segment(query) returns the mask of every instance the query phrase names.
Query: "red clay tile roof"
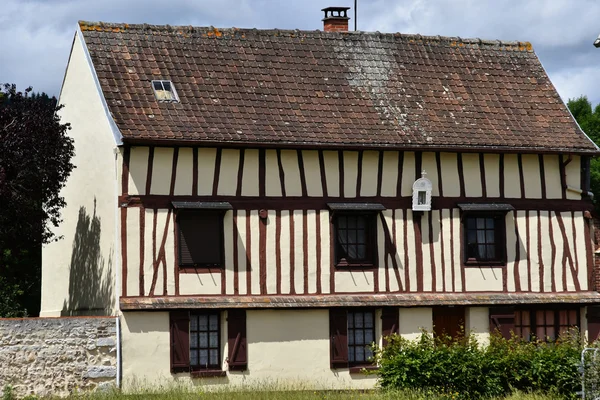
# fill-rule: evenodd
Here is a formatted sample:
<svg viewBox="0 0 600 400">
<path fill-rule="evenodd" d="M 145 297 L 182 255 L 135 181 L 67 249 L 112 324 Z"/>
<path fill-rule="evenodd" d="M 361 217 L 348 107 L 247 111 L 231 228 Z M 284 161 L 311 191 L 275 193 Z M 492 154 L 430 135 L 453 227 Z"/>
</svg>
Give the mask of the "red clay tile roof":
<svg viewBox="0 0 600 400">
<path fill-rule="evenodd" d="M 596 148 L 581 132 L 558 95 L 529 43 L 471 40 L 456 38 L 358 32 L 336 33 L 316 31 L 294 31 L 181 27 L 79 22 L 109 108 L 125 142 L 136 143 L 154 141 L 291 146 L 457 149 L 596 152 Z M 181 103 L 158 103 L 149 82 L 156 79 L 173 80 Z"/>
</svg>

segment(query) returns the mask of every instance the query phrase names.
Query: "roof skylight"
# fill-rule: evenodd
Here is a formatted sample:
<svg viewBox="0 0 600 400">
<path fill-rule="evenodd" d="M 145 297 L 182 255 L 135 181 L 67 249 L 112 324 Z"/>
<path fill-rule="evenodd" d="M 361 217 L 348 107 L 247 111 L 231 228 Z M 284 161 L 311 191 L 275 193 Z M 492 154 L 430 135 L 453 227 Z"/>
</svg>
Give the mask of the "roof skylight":
<svg viewBox="0 0 600 400">
<path fill-rule="evenodd" d="M 152 86 L 156 99 L 160 102 L 179 102 L 178 96 L 174 86 L 170 80 L 152 80 Z"/>
</svg>

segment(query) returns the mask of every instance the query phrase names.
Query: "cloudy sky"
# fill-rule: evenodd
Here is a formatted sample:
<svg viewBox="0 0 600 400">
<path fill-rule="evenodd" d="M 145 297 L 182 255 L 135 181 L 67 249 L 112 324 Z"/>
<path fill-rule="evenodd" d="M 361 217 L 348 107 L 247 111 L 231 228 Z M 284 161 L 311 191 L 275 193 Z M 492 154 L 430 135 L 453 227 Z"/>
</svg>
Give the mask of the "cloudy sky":
<svg viewBox="0 0 600 400">
<path fill-rule="evenodd" d="M 299 29 L 307 30 L 322 29 L 322 8 L 329 6 L 353 6 L 354 0 L 0 0 L 2 4 L 0 19 L 0 82 L 16 83 L 21 90 L 30 85 L 36 90 L 58 96 L 78 20 L 225 27 Z M 564 100 L 584 94 L 595 104 L 600 103 L 600 49 L 593 48 L 592 43 L 600 32 L 600 1 L 596 0 L 358 0 L 358 29 L 366 31 L 396 32 L 509 40 L 530 41 L 548 73 Z"/>
</svg>

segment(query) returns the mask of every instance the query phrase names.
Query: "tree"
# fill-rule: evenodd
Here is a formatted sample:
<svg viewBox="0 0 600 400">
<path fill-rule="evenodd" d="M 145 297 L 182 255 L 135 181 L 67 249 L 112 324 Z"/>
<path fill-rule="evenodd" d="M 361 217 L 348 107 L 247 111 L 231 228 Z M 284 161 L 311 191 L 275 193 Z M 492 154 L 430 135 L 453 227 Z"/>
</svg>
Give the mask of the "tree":
<svg viewBox="0 0 600 400">
<path fill-rule="evenodd" d="M 0 317 L 34 315 L 39 312 L 41 287 L 41 245 L 58 239 L 51 230 L 61 222 L 60 212 L 66 203 L 60 193 L 73 167 L 71 161 L 74 151 L 72 139 L 67 136 L 68 124 L 62 124 L 56 112 L 60 109 L 55 98 L 51 98 L 44 94 L 33 94 L 31 87 L 22 92 L 17 91 L 16 85 L 6 84 L 0 92 Z"/>
<path fill-rule="evenodd" d="M 569 109 L 582 129 L 595 144 L 600 144 L 600 104 L 593 109 L 591 103 L 586 96 L 581 96 L 575 99 L 571 99 L 566 103 Z M 600 159 L 594 157 L 590 162 L 590 188 L 594 196 L 593 201 L 596 212 L 600 212 Z"/>
</svg>

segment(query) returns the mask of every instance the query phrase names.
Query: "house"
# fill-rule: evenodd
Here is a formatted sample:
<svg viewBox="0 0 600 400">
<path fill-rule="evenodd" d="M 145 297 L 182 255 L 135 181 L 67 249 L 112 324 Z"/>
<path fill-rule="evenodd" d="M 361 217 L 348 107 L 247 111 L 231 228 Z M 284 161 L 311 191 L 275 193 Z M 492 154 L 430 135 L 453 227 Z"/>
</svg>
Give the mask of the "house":
<svg viewBox="0 0 600 400">
<path fill-rule="evenodd" d="M 77 166 L 63 192 L 68 205 L 57 233 L 63 240 L 45 246 L 43 256 L 42 316 L 73 315 L 118 315 L 122 381 L 203 378 L 217 384 L 303 383 L 325 388 L 372 387 L 376 379 L 357 372 L 370 365 L 367 345 L 395 332 L 414 339 L 422 328 L 455 335 L 462 325 L 484 341 L 496 326 L 527 338 L 532 334 L 552 339 L 571 325 L 597 335 L 597 320 L 587 319 L 587 309 L 600 302 L 594 283 L 593 226 L 590 216 L 589 161 L 600 152 L 575 123 L 529 43 L 347 31 L 346 8 L 327 8 L 322 31 L 230 29 L 79 22 L 60 96 L 62 118 L 72 124 Z"/>
</svg>

